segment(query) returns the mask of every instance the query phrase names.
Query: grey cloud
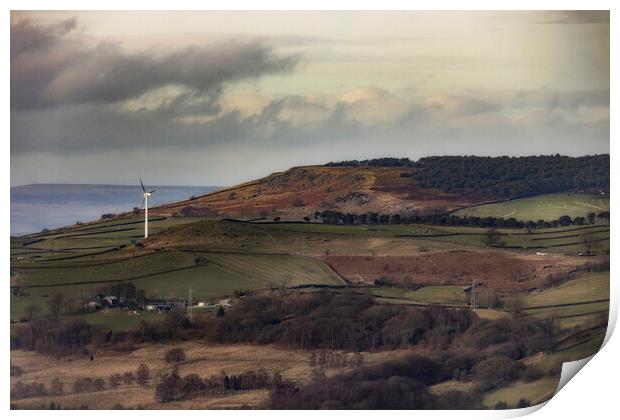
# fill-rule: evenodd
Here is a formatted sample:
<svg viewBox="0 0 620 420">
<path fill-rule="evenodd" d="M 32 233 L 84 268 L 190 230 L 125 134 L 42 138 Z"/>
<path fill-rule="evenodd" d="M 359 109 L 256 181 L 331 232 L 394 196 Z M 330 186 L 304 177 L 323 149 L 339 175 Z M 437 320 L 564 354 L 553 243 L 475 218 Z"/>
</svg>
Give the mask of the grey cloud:
<svg viewBox="0 0 620 420">
<path fill-rule="evenodd" d="M 11 59 L 23 53 L 31 51 L 43 50 L 53 44 L 60 38 L 72 31 L 77 27 L 77 23 L 76 19 L 70 19 L 59 23 L 43 26 L 33 25 L 30 21 L 26 20 L 22 21 L 11 26 L 11 43 L 10 47 L 11 53 Z"/>
<path fill-rule="evenodd" d="M 479 153 L 478 144 L 487 139 L 489 151 L 501 150 L 508 154 L 510 149 L 509 139 L 517 139 L 525 145 L 538 147 L 541 139 L 562 151 L 561 139 L 575 138 L 584 143 L 574 149 L 588 152 L 591 142 L 599 152 L 609 141 L 609 121 L 602 120 L 588 124 L 573 122 L 553 113 L 552 109 L 542 109 L 517 121 L 504 115 L 503 108 L 494 103 L 471 97 L 441 97 L 451 105 L 442 107 L 426 102 L 416 103 L 397 120 L 381 122 L 369 126 L 350 118 L 355 104 L 339 103 L 330 106 L 298 96 L 280 98 L 271 102 L 257 115 L 245 116 L 236 110 L 215 114 L 219 106 L 214 102 L 182 98 L 156 109 L 141 109 L 134 111 L 122 111 L 116 106 L 95 104 L 66 106 L 54 109 L 16 112 L 11 113 L 11 155 L 24 155 L 30 153 L 43 153 L 75 155 L 108 151 L 137 150 L 153 151 L 172 150 L 176 152 L 202 151 L 221 147 L 231 150 L 249 147 L 256 149 L 257 155 L 268 150 L 280 150 L 284 153 L 295 153 L 296 148 L 311 145 L 330 148 L 337 145 L 356 153 L 386 143 L 402 146 L 402 150 L 408 150 L 408 142 L 416 140 L 416 147 L 435 154 L 444 150 L 436 148 L 443 143 L 455 146 L 454 152 Z M 314 107 L 325 112 L 327 118 L 299 125 L 282 117 L 283 110 Z M 213 117 L 203 122 L 189 122 L 175 117 L 210 113 Z"/>
<path fill-rule="evenodd" d="M 387 155 L 416 157 L 444 154 L 521 155 L 558 153 L 573 155 L 609 152 L 609 119 L 586 124 L 572 121 L 549 110 L 534 111 L 519 119 L 508 118 L 501 112 L 487 112 L 458 117 L 438 118 L 433 111 L 421 105 L 407 117 L 395 122 L 368 126 L 347 118 L 347 104 L 338 103 L 324 121 L 298 127 L 280 118 L 280 113 L 289 102 L 300 104 L 301 98 L 275 101 L 257 115 L 246 117 L 236 111 L 222 114 L 204 123 L 185 123 L 175 119 L 163 118 L 160 111 L 144 110 L 123 113 L 113 106 L 92 105 L 63 107 L 55 110 L 20 112 L 11 116 L 12 159 L 20 164 L 12 167 L 12 183 L 50 181 L 50 174 L 59 174 L 64 181 L 83 182 L 102 182 L 115 177 L 135 178 L 137 171 L 150 179 L 163 179 L 167 182 L 226 185 L 255 177 L 259 167 L 262 174 L 299 164 L 319 164 L 331 160 L 368 158 Z M 79 167 L 82 161 L 90 162 L 89 170 L 73 174 L 62 166 Z"/>
<path fill-rule="evenodd" d="M 120 45 L 112 43 L 101 43 L 93 47 L 69 41 L 65 36 L 76 26 L 72 20 L 61 25 L 40 27 L 27 23 L 11 26 L 11 42 L 17 46 L 11 60 L 11 105 L 13 109 L 30 109 L 51 107 L 59 105 L 91 103 L 113 103 L 139 97 L 154 89 L 172 85 L 180 85 L 202 95 L 218 96 L 224 83 L 275 73 L 292 71 L 298 63 L 299 57 L 295 55 L 282 56 L 276 55 L 271 47 L 255 41 L 231 41 L 219 44 L 188 47 L 163 54 L 148 52 L 130 54 L 123 52 Z"/>
<path fill-rule="evenodd" d="M 562 108 L 573 109 L 582 106 L 609 106 L 610 102 L 610 90 L 572 91 L 558 91 L 542 89 L 535 91 L 520 91 L 515 94 L 512 103 L 517 106 L 543 106 L 553 108 Z"/>
</svg>

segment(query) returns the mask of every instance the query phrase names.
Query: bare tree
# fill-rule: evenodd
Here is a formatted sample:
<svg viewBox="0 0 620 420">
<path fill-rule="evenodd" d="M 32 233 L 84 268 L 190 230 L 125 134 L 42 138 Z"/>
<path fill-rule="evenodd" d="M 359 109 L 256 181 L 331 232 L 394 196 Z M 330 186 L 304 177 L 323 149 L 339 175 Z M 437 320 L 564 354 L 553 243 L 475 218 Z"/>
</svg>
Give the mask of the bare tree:
<svg viewBox="0 0 620 420">
<path fill-rule="evenodd" d="M 59 293 L 60 294 L 56 294 L 49 299 L 48 304 L 51 314 L 56 318 L 58 318 L 61 312 L 63 306 L 65 302 L 65 299 L 63 295 Z"/>
</svg>

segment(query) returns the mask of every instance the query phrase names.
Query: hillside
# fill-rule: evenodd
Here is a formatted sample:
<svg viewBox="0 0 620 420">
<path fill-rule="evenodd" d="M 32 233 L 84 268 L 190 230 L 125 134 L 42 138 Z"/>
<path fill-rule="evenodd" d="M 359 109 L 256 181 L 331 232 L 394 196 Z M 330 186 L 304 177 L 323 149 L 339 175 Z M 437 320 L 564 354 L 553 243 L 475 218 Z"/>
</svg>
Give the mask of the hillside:
<svg viewBox="0 0 620 420">
<path fill-rule="evenodd" d="M 404 158 L 383 158 L 359 161 L 330 162 L 323 166 L 311 166 L 295 167 L 283 172 L 277 172 L 260 179 L 191 199 L 154 208 L 154 214 L 165 216 L 214 216 L 218 217 L 265 218 L 279 217 L 298 220 L 326 210 L 356 214 L 371 213 L 408 215 L 435 212 L 447 212 L 461 208 L 492 202 L 550 193 L 567 192 L 598 194 L 609 192 L 609 155 L 600 155 L 576 157 L 554 155 L 548 156 L 505 157 L 451 156 L 426 157 L 415 161 Z"/>
<path fill-rule="evenodd" d="M 299 219 L 306 216 L 313 216 L 315 212 L 327 209 L 354 213 L 375 212 L 404 214 L 418 211 L 439 210 L 450 210 L 492 200 L 494 197 L 484 197 L 474 194 L 446 193 L 434 188 L 420 188 L 412 178 L 403 176 L 403 168 L 393 167 L 352 167 L 306 166 L 292 168 L 286 171 L 274 173 L 264 178 L 208 194 L 194 199 L 157 207 L 152 209 L 154 214 L 165 216 L 212 216 L 235 217 L 271 217 L 276 216 Z"/>
</svg>

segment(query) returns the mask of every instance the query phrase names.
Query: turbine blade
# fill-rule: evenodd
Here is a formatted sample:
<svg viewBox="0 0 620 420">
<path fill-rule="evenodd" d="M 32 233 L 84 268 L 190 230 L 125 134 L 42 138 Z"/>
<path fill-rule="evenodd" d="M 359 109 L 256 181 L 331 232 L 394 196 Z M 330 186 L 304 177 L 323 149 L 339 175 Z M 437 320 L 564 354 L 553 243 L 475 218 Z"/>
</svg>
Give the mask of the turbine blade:
<svg viewBox="0 0 620 420">
<path fill-rule="evenodd" d="M 141 178 L 140 177 L 140 182 L 143 192 L 146 192 L 144 185 Z"/>
<path fill-rule="evenodd" d="M 149 191 L 149 193 L 152 193 L 156 191 L 156 189 L 152 189 L 154 190 Z"/>
<path fill-rule="evenodd" d="M 143 198 L 141 206 L 141 209 L 144 209 L 145 202 L 145 198 Z"/>
</svg>

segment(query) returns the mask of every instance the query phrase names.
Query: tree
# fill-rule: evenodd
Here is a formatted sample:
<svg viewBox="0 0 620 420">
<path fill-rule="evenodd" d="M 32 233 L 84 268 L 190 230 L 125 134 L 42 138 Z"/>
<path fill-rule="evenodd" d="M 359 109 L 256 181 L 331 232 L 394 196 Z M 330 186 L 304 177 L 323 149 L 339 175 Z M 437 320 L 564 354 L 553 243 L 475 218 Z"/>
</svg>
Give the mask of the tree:
<svg viewBox="0 0 620 420">
<path fill-rule="evenodd" d="M 162 379 L 160 383 L 156 387 L 155 393 L 157 400 L 163 402 L 167 402 L 171 401 L 177 397 L 180 391 L 181 379 L 175 370 L 170 374 L 166 374 Z"/>
<path fill-rule="evenodd" d="M 123 382 L 128 385 L 132 384 L 134 380 L 134 376 L 132 372 L 125 372 L 122 377 L 123 378 Z"/>
<path fill-rule="evenodd" d="M 515 379 L 521 374 L 521 365 L 517 362 L 506 356 L 494 356 L 486 359 L 477 364 L 474 368 L 474 374 L 477 380 L 479 380 L 489 385 L 496 385 L 502 382 Z"/>
<path fill-rule="evenodd" d="M 572 220 L 570 216 L 566 215 L 562 215 L 558 220 L 561 226 L 568 226 L 572 224 Z"/>
<path fill-rule="evenodd" d="M 593 224 L 595 223 L 596 219 L 596 214 L 593 212 L 591 212 L 587 214 L 587 217 L 588 223 Z"/>
<path fill-rule="evenodd" d="M 530 401 L 522 398 L 518 402 L 516 408 L 526 408 L 531 406 L 532 405 Z"/>
<path fill-rule="evenodd" d="M 31 304 L 26 307 L 24 311 L 23 318 L 25 321 L 29 321 L 33 320 L 36 316 L 36 315 L 40 313 L 40 307 L 35 304 Z"/>
<path fill-rule="evenodd" d="M 225 316 L 225 311 L 222 306 L 220 306 L 217 311 L 216 316 L 217 318 L 221 318 Z"/>
<path fill-rule="evenodd" d="M 590 233 L 583 235 L 582 242 L 585 256 L 586 255 L 590 255 L 592 248 L 593 239 L 593 235 Z"/>
<path fill-rule="evenodd" d="M 138 384 L 143 387 L 147 384 L 150 377 L 150 372 L 148 367 L 146 364 L 142 363 L 143 364 L 140 364 L 136 371 L 136 379 Z"/>
<path fill-rule="evenodd" d="M 501 234 L 497 229 L 491 228 L 486 231 L 484 235 L 484 240 L 486 245 L 490 247 L 494 247 L 503 245 L 503 242 L 501 240 Z"/>
<path fill-rule="evenodd" d="M 186 360 L 186 356 L 184 350 L 181 348 L 177 347 L 171 349 L 166 353 L 164 358 L 165 362 L 171 365 L 175 365 L 181 363 Z"/>
<path fill-rule="evenodd" d="M 63 394 L 64 390 L 64 385 L 62 381 L 59 377 L 55 377 L 52 381 L 51 386 L 51 394 L 54 396 L 59 396 Z"/>
<path fill-rule="evenodd" d="M 62 307 L 65 301 L 65 299 L 63 295 L 59 293 L 51 297 L 48 301 L 48 306 L 51 313 L 54 317 L 54 318 L 58 318 L 61 312 Z"/>
<path fill-rule="evenodd" d="M 109 386 L 112 388 L 117 388 L 121 383 L 123 379 L 122 375 L 115 373 L 116 374 L 111 374 L 108 380 Z"/>
</svg>

